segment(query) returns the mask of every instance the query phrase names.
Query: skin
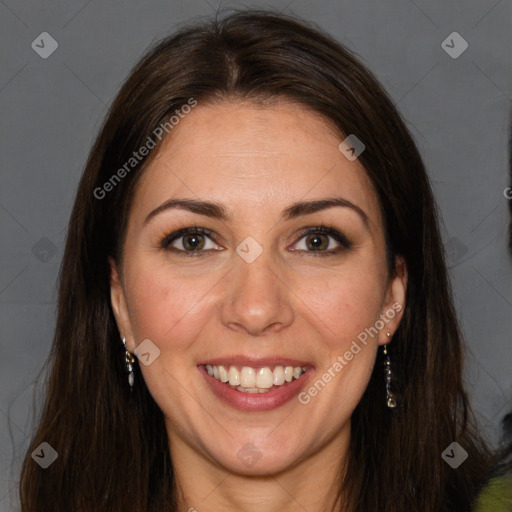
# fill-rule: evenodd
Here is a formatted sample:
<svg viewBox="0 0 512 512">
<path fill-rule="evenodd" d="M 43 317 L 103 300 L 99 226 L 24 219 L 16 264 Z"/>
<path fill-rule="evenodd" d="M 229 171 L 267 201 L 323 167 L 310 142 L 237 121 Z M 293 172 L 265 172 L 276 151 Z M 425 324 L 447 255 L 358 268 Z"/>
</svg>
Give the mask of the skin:
<svg viewBox="0 0 512 512">
<path fill-rule="evenodd" d="M 391 277 L 386 266 L 383 226 L 377 195 L 359 160 L 349 161 L 337 148 L 343 139 L 325 119 L 297 104 L 281 101 L 264 107 L 238 101 L 196 106 L 173 130 L 138 184 L 129 217 L 121 267 L 111 262 L 111 301 L 119 329 L 131 353 L 144 339 L 150 339 L 161 352 L 150 366 L 140 365 L 148 388 L 164 414 L 179 495 L 179 510 L 216 511 L 324 511 L 331 501 L 337 480 L 337 470 L 350 442 L 350 416 L 363 395 L 372 371 L 378 346 L 389 342 L 402 316 L 397 313 L 330 382 L 304 406 L 295 398 L 275 410 L 264 412 L 240 412 L 215 397 L 196 365 L 209 358 L 234 355 L 290 357 L 309 362 L 315 367 L 308 388 L 349 349 L 353 340 L 397 303 L 404 305 L 407 275 L 402 259 L 396 260 L 396 275 Z M 201 237 L 203 256 L 188 257 L 161 247 L 161 239 L 179 229 L 194 226 L 212 229 L 215 238 Z M 225 221 L 179 209 L 166 209 L 144 222 L 149 213 L 173 197 L 215 201 L 225 206 L 231 218 Z M 289 220 L 280 219 L 281 211 L 294 202 L 343 196 L 367 214 L 367 224 L 353 208 L 337 206 Z M 328 223 L 352 241 L 347 249 L 329 235 L 320 235 L 321 251 L 302 234 L 304 229 Z M 235 250 L 247 236 L 253 237 L 264 250 L 256 260 L 248 264 Z M 251 442 L 259 453 L 260 459 L 250 466 L 236 454 Z M 183 245 L 191 236 L 175 240 L 170 247 L 187 250 Z M 340 249 L 324 257 L 318 253 Z"/>
</svg>

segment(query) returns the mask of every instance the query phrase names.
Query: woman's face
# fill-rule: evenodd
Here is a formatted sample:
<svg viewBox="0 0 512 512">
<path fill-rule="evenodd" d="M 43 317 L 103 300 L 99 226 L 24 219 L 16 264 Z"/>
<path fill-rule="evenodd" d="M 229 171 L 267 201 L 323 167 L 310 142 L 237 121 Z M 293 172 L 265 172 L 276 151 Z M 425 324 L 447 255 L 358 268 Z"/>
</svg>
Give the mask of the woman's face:
<svg viewBox="0 0 512 512">
<path fill-rule="evenodd" d="M 198 105 L 174 128 L 138 185 L 131 208 L 123 254 L 122 273 L 112 264 L 112 303 L 120 331 L 132 352 L 145 340 L 137 353 L 146 385 L 165 416 L 173 461 L 212 463 L 234 472 L 250 474 L 272 474 L 303 463 L 312 464 L 320 453 L 343 453 L 349 440 L 350 418 L 370 379 L 378 346 L 389 341 L 387 333 L 396 331 L 404 301 L 406 278 L 404 265 L 398 262 L 396 278 L 388 275 L 382 219 L 377 196 L 360 162 L 347 159 L 338 147 L 342 139 L 322 118 L 295 104 L 281 102 L 267 107 L 228 102 L 214 105 Z"/>
</svg>

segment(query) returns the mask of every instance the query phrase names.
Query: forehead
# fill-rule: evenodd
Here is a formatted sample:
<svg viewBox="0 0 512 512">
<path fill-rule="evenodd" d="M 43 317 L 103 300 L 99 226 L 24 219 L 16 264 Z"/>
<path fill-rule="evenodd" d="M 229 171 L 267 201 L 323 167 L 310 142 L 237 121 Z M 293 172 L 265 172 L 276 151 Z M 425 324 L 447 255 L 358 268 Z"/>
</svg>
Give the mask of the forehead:
<svg viewBox="0 0 512 512">
<path fill-rule="evenodd" d="M 226 204 L 227 209 L 242 220 L 253 218 L 256 212 L 279 212 L 294 201 L 322 199 L 339 195 L 355 203 L 367 212 L 371 222 L 380 224 L 380 210 L 374 188 L 359 160 L 350 161 L 337 149 L 343 137 L 328 120 L 298 104 L 281 102 L 266 106 L 228 101 L 217 104 L 199 104 L 180 120 L 164 141 L 154 159 L 145 172 L 136 190 L 134 209 L 146 213 L 160 204 L 174 197 L 209 200 Z"/>
</svg>

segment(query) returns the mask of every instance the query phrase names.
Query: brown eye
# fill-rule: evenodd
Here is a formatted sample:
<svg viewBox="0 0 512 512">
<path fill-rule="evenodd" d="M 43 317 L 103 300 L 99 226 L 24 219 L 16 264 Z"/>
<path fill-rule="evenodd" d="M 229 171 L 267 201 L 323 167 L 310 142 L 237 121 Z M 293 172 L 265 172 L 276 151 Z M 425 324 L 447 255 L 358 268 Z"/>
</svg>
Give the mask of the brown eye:
<svg viewBox="0 0 512 512">
<path fill-rule="evenodd" d="M 195 228 L 187 228 L 179 230 L 166 236 L 160 243 L 161 248 L 170 251 L 185 255 L 202 255 L 213 250 L 219 250 L 212 238 L 212 232 L 204 228 Z"/>
<path fill-rule="evenodd" d="M 183 241 L 182 242 L 183 247 L 187 250 L 199 250 L 203 248 L 205 244 L 204 236 L 200 234 L 188 234 L 182 237 Z"/>
<path fill-rule="evenodd" d="M 302 247 L 292 249 L 307 253 L 316 253 L 315 256 L 327 256 L 339 253 L 345 249 L 350 249 L 352 244 L 341 232 L 334 228 L 326 226 L 320 226 L 311 228 L 301 234 L 295 245 L 302 244 Z"/>
<path fill-rule="evenodd" d="M 323 234 L 310 234 L 306 236 L 305 241 L 307 247 L 314 251 L 319 250 L 326 250 L 329 245 L 329 240 L 327 236 Z"/>
</svg>

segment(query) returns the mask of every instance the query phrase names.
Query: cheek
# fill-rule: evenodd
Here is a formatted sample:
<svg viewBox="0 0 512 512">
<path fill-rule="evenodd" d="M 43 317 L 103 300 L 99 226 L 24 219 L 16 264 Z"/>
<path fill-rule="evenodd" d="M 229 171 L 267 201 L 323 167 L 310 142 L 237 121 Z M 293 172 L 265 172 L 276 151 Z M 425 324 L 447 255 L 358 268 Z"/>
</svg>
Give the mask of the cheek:
<svg viewBox="0 0 512 512">
<path fill-rule="evenodd" d="M 381 312 L 385 283 L 385 276 L 381 275 L 376 271 L 367 267 L 356 273 L 353 268 L 330 272 L 314 279 L 305 279 L 304 276 L 298 277 L 295 286 L 298 295 L 302 300 L 305 306 L 303 313 L 316 320 L 315 324 L 324 325 L 326 339 L 331 339 L 333 348 L 343 348 L 346 343 L 356 338 L 358 334 L 374 324 Z"/>
<path fill-rule="evenodd" d="M 180 343 L 185 344 L 188 338 L 187 331 L 198 325 L 197 321 L 207 302 L 205 295 L 211 287 L 210 279 L 205 278 L 186 276 L 169 270 L 168 266 L 151 265 L 146 267 L 142 265 L 132 269 L 133 280 L 126 284 L 129 298 L 129 308 L 133 334 L 137 343 L 148 337 L 158 345 L 163 345 L 168 340 L 172 339 L 174 347 L 179 347 Z"/>
</svg>

